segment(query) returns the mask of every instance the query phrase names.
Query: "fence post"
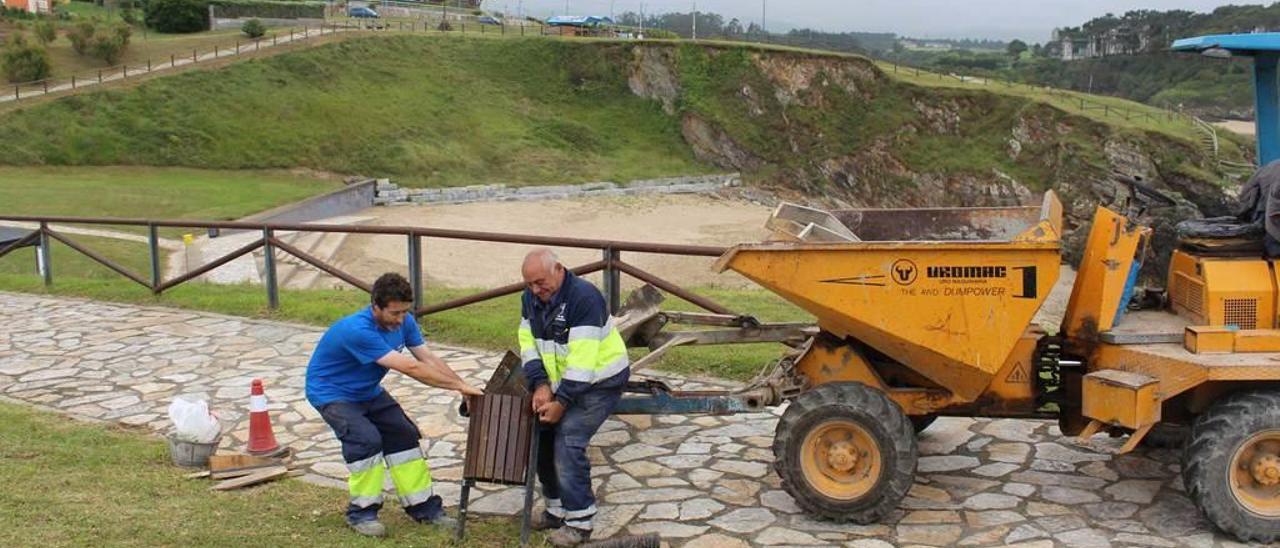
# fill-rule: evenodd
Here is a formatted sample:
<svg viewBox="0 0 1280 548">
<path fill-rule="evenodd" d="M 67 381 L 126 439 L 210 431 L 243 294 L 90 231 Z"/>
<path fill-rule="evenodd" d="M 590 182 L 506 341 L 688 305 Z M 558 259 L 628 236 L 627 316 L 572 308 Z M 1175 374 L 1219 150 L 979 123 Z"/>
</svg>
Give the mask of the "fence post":
<svg viewBox="0 0 1280 548">
<path fill-rule="evenodd" d="M 152 66 L 150 58 L 148 58 L 147 61 L 147 71 L 148 73 L 151 72 L 151 68 Z"/>
<path fill-rule="evenodd" d="M 175 67 L 176 65 L 176 54 L 171 54 L 171 68 Z"/>
<path fill-rule="evenodd" d="M 51 243 L 47 232 L 49 227 L 46 222 L 40 222 L 39 252 L 39 263 L 38 267 L 42 276 L 44 285 L 48 286 L 52 285 L 51 254 Z"/>
<path fill-rule="evenodd" d="M 260 41 L 259 39 L 255 39 L 255 52 L 260 50 Z"/>
<path fill-rule="evenodd" d="M 217 45 L 215 44 L 214 52 L 215 56 L 215 61 L 219 56 L 219 50 Z"/>
<path fill-rule="evenodd" d="M 20 85 L 16 85 L 15 84 L 14 89 L 15 100 L 20 99 Z"/>
<path fill-rule="evenodd" d="M 606 263 L 603 273 L 603 283 L 608 312 L 611 314 L 615 313 L 620 307 L 621 303 L 620 296 L 620 272 L 615 266 L 615 262 L 620 261 L 620 252 L 610 247 L 606 247 L 603 251 L 603 259 Z"/>
<path fill-rule="evenodd" d="M 197 50 L 193 48 L 192 62 L 193 64 L 198 62 L 198 54 Z"/>
<path fill-rule="evenodd" d="M 240 53 L 240 45 L 238 40 L 236 40 L 235 43 L 235 55 L 239 55 Z"/>
<path fill-rule="evenodd" d="M 102 71 L 100 68 L 97 73 L 97 80 L 100 85 L 103 81 L 102 76 Z"/>
<path fill-rule="evenodd" d="M 42 81 L 43 91 L 43 93 L 47 94 L 48 92 L 48 80 L 46 77 L 46 79 Z"/>
<path fill-rule="evenodd" d="M 161 274 L 160 265 L 158 228 L 153 224 L 148 224 L 148 240 L 153 294 L 160 294 Z"/>
<path fill-rule="evenodd" d="M 122 77 L 127 80 L 127 64 L 123 64 L 125 65 L 122 65 Z"/>
<path fill-rule="evenodd" d="M 273 230 L 268 227 L 263 229 L 264 248 L 264 283 L 266 286 L 268 298 L 268 305 L 271 310 L 276 310 L 279 305 L 279 300 L 277 283 L 276 268 L 274 256 L 274 247 L 271 242 L 273 235 Z"/>
<path fill-rule="evenodd" d="M 76 88 L 76 79 L 75 75 L 71 75 L 71 86 L 73 90 Z"/>
<path fill-rule="evenodd" d="M 421 259 L 421 239 L 418 234 L 411 232 L 408 236 L 408 258 L 409 278 L 411 283 L 413 294 L 413 304 L 414 310 L 422 308 L 424 301 L 422 282 Z"/>
<path fill-rule="evenodd" d="M 1104 115 L 1105 117 L 1109 117 L 1109 105 L 1104 105 Z"/>
</svg>

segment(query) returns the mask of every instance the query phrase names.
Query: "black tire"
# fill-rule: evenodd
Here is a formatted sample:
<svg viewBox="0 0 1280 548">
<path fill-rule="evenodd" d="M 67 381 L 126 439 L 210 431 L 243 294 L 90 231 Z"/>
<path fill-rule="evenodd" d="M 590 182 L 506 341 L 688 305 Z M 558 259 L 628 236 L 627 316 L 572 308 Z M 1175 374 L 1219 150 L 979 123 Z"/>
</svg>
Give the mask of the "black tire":
<svg viewBox="0 0 1280 548">
<path fill-rule="evenodd" d="M 1224 532 L 1246 542 L 1270 543 L 1280 538 L 1280 517 L 1267 517 L 1251 511 L 1240 502 L 1232 490 L 1229 474 L 1237 451 L 1254 435 L 1269 430 L 1280 430 L 1280 392 L 1248 392 L 1233 394 L 1215 404 L 1194 421 L 1183 455 L 1182 472 L 1184 485 L 1189 496 L 1199 507 L 1208 519 Z"/>
<path fill-rule="evenodd" d="M 917 446 L 912 424 L 897 405 L 881 392 L 860 383 L 842 382 L 821 385 L 801 395 L 792 401 L 777 426 L 773 448 L 775 459 L 774 468 L 782 480 L 783 489 L 792 496 L 799 506 L 812 515 L 840 522 L 847 521 L 863 524 L 874 523 L 896 508 L 912 485 L 917 461 Z M 808 432 L 833 419 L 852 422 L 866 431 L 880 449 L 880 473 L 867 493 L 852 500 L 841 500 L 824 495 L 807 480 L 800 460 L 804 441 Z"/>
<path fill-rule="evenodd" d="M 938 416 L 936 415 L 913 415 L 908 417 L 916 434 L 920 434 L 932 425 L 937 420 Z"/>
<path fill-rule="evenodd" d="M 1160 422 L 1156 424 L 1148 434 L 1141 440 L 1140 445 L 1155 449 L 1183 449 L 1187 441 L 1191 429 L 1187 425 Z"/>
</svg>

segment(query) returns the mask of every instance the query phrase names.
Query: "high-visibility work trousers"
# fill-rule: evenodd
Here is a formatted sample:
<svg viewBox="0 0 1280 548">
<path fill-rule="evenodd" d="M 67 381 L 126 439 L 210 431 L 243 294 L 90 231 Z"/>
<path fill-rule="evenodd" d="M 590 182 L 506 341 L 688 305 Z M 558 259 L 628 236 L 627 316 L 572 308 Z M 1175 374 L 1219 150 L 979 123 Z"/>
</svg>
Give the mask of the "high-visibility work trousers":
<svg viewBox="0 0 1280 548">
<path fill-rule="evenodd" d="M 412 519 L 430 522 L 444 513 L 441 498 L 433 495 L 430 471 L 419 444 L 420 432 L 396 401 L 385 391 L 372 400 L 364 402 L 334 402 L 320 406 L 318 410 L 342 444 L 342 453 L 350 474 L 348 480 L 350 499 L 347 511 L 347 522 L 354 523 L 374 520 L 382 506 L 384 479 L 389 470 L 400 503 Z"/>
</svg>

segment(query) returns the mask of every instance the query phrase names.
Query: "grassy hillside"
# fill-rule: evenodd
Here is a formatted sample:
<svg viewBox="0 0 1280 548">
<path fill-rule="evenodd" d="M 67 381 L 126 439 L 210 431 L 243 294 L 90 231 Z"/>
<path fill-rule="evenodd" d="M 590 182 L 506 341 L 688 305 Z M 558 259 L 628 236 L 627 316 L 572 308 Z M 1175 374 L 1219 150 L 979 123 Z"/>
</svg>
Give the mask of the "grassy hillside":
<svg viewBox="0 0 1280 548">
<path fill-rule="evenodd" d="M 610 66 L 602 50 L 556 40 L 493 40 L 446 37 L 395 36 L 357 39 L 287 55 L 244 62 L 220 71 L 192 72 L 146 83 L 134 89 L 81 95 L 7 114 L 0 125 L 0 139 L 17 145 L 0 149 L 0 164 L 104 165 L 125 164 L 241 169 L 302 166 L 334 172 L 389 176 L 410 184 L 447 186 L 483 182 L 550 182 L 627 179 L 706 172 L 681 140 L 677 121 L 662 115 L 657 105 L 626 93 L 626 78 Z"/>
</svg>

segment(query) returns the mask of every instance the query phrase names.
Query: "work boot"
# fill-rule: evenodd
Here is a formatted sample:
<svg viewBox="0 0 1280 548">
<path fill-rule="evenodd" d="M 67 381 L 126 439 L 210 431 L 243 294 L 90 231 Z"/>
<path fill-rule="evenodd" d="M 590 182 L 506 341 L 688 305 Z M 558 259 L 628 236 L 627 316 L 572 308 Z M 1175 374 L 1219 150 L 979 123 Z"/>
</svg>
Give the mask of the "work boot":
<svg viewBox="0 0 1280 548">
<path fill-rule="evenodd" d="M 370 520 L 361 522 L 349 523 L 350 527 L 354 529 L 358 533 L 364 536 L 375 537 L 384 537 L 386 534 L 385 526 L 376 520 Z"/>
<path fill-rule="evenodd" d="M 547 542 L 558 547 L 571 547 L 576 546 L 585 542 L 590 538 L 591 531 L 568 526 L 566 525 L 557 529 L 546 537 Z"/>
<path fill-rule="evenodd" d="M 546 511 L 536 515 L 531 518 L 531 529 L 538 531 L 556 529 L 564 526 L 564 520 Z"/>
<path fill-rule="evenodd" d="M 458 523 L 456 519 L 447 515 L 448 514 L 441 513 L 440 515 L 432 519 L 420 520 L 419 523 L 431 525 L 448 529 L 452 529 L 456 528 Z"/>
</svg>

